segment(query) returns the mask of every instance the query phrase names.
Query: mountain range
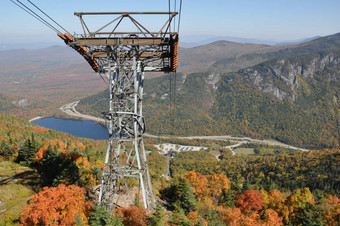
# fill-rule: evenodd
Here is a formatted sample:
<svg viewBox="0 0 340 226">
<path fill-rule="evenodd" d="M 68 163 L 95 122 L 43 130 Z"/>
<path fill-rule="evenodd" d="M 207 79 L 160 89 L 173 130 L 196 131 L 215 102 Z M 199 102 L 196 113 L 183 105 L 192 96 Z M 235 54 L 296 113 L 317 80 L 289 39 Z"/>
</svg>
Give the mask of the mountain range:
<svg viewBox="0 0 340 226">
<path fill-rule="evenodd" d="M 179 135 L 202 135 L 223 134 L 242 135 L 260 138 L 271 138 L 291 144 L 312 148 L 321 147 L 339 147 L 339 138 L 340 56 L 340 33 L 334 35 L 316 39 L 302 44 L 286 46 L 275 46 L 233 43 L 224 41 L 216 42 L 203 46 L 187 49 L 181 49 L 179 74 L 177 72 L 176 103 L 176 117 L 174 121 L 169 120 L 169 76 L 164 76 L 145 80 L 145 89 L 144 110 L 148 129 L 150 133 L 158 134 L 175 132 Z M 96 115 L 106 110 L 108 91 L 104 91 L 96 95 L 83 99 L 79 105 L 79 110 Z"/>
<path fill-rule="evenodd" d="M 264 44 L 269 45 L 282 45 L 297 44 L 313 40 L 319 38 L 320 36 L 311 37 L 307 38 L 302 38 L 294 40 L 269 40 L 252 38 L 248 38 L 228 36 L 201 35 L 193 35 L 189 36 L 181 36 L 180 47 L 187 48 L 191 48 L 199 46 L 204 45 L 217 41 L 226 41 L 238 43 Z M 4 42 L 0 43 L 0 51 L 6 50 L 21 49 L 36 50 L 56 45 L 63 46 L 63 44 L 57 39 L 53 41 L 49 41 L 41 42 L 43 41 L 35 42 Z"/>
<path fill-rule="evenodd" d="M 220 41 L 192 48 L 180 48 L 176 93 L 176 118 L 174 122 L 169 120 L 169 75 L 146 74 L 144 108 L 148 131 L 156 134 L 176 132 L 181 135 L 218 134 L 244 135 L 260 138 L 270 138 L 305 147 L 339 147 L 339 65 L 340 33 L 334 35 L 318 38 L 300 44 L 280 45 L 251 44 Z M 91 69 L 83 58 L 70 48 L 57 46 L 36 50 L 12 50 L 0 51 L 0 89 L 2 94 L 10 95 L 8 99 L 1 96 L 3 109 L 21 109 L 8 112 L 22 116 L 22 111 L 35 105 L 23 107 L 12 104 L 17 100 L 27 99 L 31 103 L 41 102 L 46 104 L 45 108 L 37 107 L 40 116 L 52 115 L 63 104 L 84 98 L 78 106 L 80 111 L 97 115 L 106 110 L 107 91 L 103 91 L 107 85 Z"/>
<path fill-rule="evenodd" d="M 187 48 L 191 48 L 209 44 L 218 41 L 227 41 L 237 43 L 259 44 L 272 45 L 284 45 L 299 44 L 301 43 L 310 41 L 321 37 L 322 36 L 317 36 L 292 40 L 272 40 L 253 38 L 248 38 L 229 36 L 204 35 L 192 35 L 190 36 L 181 36 L 181 38 L 180 47 Z"/>
<path fill-rule="evenodd" d="M 47 224 L 57 223 L 53 216 L 65 216 L 67 225 L 78 223 L 100 226 L 104 222 L 111 225 L 140 225 L 155 224 L 194 225 L 198 224 L 221 225 L 253 223 L 251 225 L 310 225 L 336 225 L 339 218 L 339 172 L 340 150 L 294 151 L 284 148 L 270 147 L 243 138 L 239 143 L 178 139 L 150 138 L 144 139 L 148 166 L 157 205 L 154 213 L 147 213 L 143 207 L 138 207 L 138 193 L 135 204 L 124 209 L 125 203 L 112 214 L 103 208 L 95 207 L 106 152 L 107 142 L 74 137 L 70 135 L 37 126 L 25 120 L 0 113 L 0 225 L 33 224 L 38 221 Z M 244 44 L 221 41 L 190 49 L 181 49 L 181 66 L 172 79 L 176 79 L 176 87 L 169 87 L 169 74 L 156 77 L 148 74 L 145 81 L 144 110 L 148 134 L 192 135 L 241 135 L 259 138 L 270 138 L 303 147 L 314 148 L 339 148 L 340 46 L 340 34 L 297 45 L 279 46 Z M 40 50 L 13 50 L 0 52 L 0 111 L 24 117 L 45 116 L 55 113 L 62 104 L 81 99 L 77 110 L 90 114 L 99 115 L 108 108 L 108 91 L 103 83 L 82 58 L 69 48 L 53 47 Z M 189 146 L 170 158 L 159 152 L 155 145 L 162 146 L 169 142 L 176 144 L 207 146 L 206 150 L 188 151 Z M 172 121 L 169 116 L 170 90 L 176 91 L 175 117 Z M 136 191 L 138 182 L 130 178 L 125 185 Z M 129 163 L 129 157 L 122 153 L 120 162 Z M 224 145 L 239 146 L 231 152 Z M 70 209 L 67 201 L 78 205 Z"/>
</svg>

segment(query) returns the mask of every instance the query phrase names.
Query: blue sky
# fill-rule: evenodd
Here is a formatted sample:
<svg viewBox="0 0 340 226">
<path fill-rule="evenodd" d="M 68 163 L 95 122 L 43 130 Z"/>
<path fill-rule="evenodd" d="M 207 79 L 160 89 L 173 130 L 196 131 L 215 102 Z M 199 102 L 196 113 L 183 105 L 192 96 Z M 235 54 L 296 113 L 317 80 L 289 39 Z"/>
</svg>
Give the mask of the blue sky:
<svg viewBox="0 0 340 226">
<path fill-rule="evenodd" d="M 204 37 L 208 35 L 219 36 L 227 36 L 268 40 L 285 41 L 317 36 L 324 36 L 340 32 L 340 0 L 208 0 L 182 0 L 183 4 L 180 33 L 182 37 Z M 168 1 L 162 0 L 97 0 L 31 0 L 67 29 L 72 32 L 80 32 L 81 27 L 78 19 L 72 12 L 87 11 L 168 11 Z M 32 42 L 37 41 L 50 42 L 59 41 L 54 32 L 40 23 L 16 6 L 9 0 L 0 0 L 0 43 L 19 42 Z M 26 0 L 19 0 L 24 3 L 31 6 Z M 158 20 L 147 22 L 155 24 Z M 176 0 L 178 5 L 180 0 Z"/>
</svg>

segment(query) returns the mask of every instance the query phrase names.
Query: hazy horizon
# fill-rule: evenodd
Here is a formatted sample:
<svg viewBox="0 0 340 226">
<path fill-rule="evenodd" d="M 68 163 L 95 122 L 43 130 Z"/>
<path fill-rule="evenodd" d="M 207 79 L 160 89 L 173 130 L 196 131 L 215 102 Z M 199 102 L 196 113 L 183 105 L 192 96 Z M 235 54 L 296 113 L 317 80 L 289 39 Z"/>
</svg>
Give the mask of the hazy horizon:
<svg viewBox="0 0 340 226">
<path fill-rule="evenodd" d="M 190 35 L 188 36 L 181 36 L 180 46 L 184 48 L 189 48 L 207 44 L 212 43 L 216 41 L 227 41 L 239 43 L 264 44 L 270 45 L 291 44 L 300 43 L 306 40 L 322 37 L 325 37 L 319 35 L 311 37 L 304 37 L 296 39 L 286 40 L 278 40 L 262 39 L 243 37 L 223 36 L 201 35 L 203 36 L 195 35 Z M 0 42 L 0 51 L 10 50 L 15 49 L 22 49 L 33 50 L 52 47 L 53 46 L 61 46 L 61 47 L 65 46 L 64 41 L 57 39 L 54 40 L 41 42 L 34 41 L 30 42 Z M 333 35 L 332 33 L 328 35 Z"/>
<path fill-rule="evenodd" d="M 293 0 L 277 1 L 263 0 L 253 1 L 249 0 L 231 1 L 219 0 L 205 1 L 183 0 L 180 33 L 183 42 L 196 42 L 192 40 L 186 40 L 185 37 L 194 36 L 198 37 L 211 36 L 222 36 L 262 40 L 276 42 L 294 41 L 317 36 L 326 36 L 340 32 L 340 16 L 338 12 L 340 8 L 340 1 L 336 0 L 303 0 L 297 1 Z M 102 0 L 99 4 L 89 0 L 77 1 L 71 1 L 61 0 L 57 1 L 35 0 L 34 3 L 69 31 L 73 33 L 81 33 L 81 26 L 78 19 L 73 13 L 77 11 L 87 12 L 92 11 L 168 11 L 168 1 L 151 0 L 145 1 L 131 0 L 128 5 L 123 1 Z M 0 1 L 0 22 L 1 30 L 0 43 L 17 43 L 50 42 L 57 43 L 61 41 L 54 32 L 8 0 Z M 104 19 L 100 20 L 96 17 L 90 17 L 96 26 L 101 26 Z M 157 19 L 146 20 L 147 25 L 156 27 Z M 28 6 L 34 9 L 27 1 L 21 0 Z M 176 6 L 178 10 L 179 1 Z"/>
</svg>

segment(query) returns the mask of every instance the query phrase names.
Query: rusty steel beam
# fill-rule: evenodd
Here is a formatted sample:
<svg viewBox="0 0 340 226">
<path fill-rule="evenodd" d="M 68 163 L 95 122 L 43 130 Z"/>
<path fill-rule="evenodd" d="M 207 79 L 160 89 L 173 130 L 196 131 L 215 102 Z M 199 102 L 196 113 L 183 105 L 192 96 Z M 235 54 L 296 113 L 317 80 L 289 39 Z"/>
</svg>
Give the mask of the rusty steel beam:
<svg viewBox="0 0 340 226">
<path fill-rule="evenodd" d="M 169 57 L 169 54 L 161 52 L 141 52 L 143 53 L 139 54 L 139 58 L 154 58 Z M 91 55 L 95 58 L 103 58 L 107 56 L 107 52 L 102 51 L 100 52 L 92 52 Z M 125 54 L 123 53 L 119 53 L 121 54 L 117 54 L 118 56 L 123 55 Z M 131 55 L 130 53 L 131 57 L 133 57 L 132 53 Z"/>
<path fill-rule="evenodd" d="M 73 43 L 80 46 L 95 46 L 116 45 L 129 45 L 133 46 L 150 45 L 154 45 L 158 46 L 162 44 L 164 39 L 160 38 L 112 38 L 108 39 L 104 38 L 103 39 L 95 38 L 91 39 L 91 38 L 84 39 L 86 38 L 77 38 Z"/>
<path fill-rule="evenodd" d="M 111 34 L 116 35 L 114 34 L 119 35 L 131 35 L 146 34 L 145 32 L 91 32 L 90 35 L 96 34 L 97 35 L 106 35 Z M 151 33 L 146 33 L 149 34 L 156 35 L 160 32 L 149 32 Z M 167 32 L 167 34 L 171 34 L 174 35 L 179 33 L 176 32 Z"/>
</svg>

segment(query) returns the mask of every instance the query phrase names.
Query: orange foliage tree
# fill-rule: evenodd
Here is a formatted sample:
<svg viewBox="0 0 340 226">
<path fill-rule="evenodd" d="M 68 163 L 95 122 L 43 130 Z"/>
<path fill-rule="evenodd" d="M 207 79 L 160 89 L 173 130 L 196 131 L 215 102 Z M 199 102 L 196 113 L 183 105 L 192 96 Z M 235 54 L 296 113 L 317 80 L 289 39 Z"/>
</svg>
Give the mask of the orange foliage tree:
<svg viewBox="0 0 340 226">
<path fill-rule="evenodd" d="M 66 186 L 63 184 L 61 184 L 57 187 L 46 187 L 39 193 L 34 195 L 33 200 L 31 200 L 29 205 L 22 210 L 22 216 L 20 220 L 23 225 L 71 225 L 75 224 L 77 218 L 83 225 L 86 225 L 88 221 L 88 217 L 90 216 L 90 211 L 92 206 L 92 202 L 85 200 L 85 191 L 83 188 L 73 185 Z"/>
<path fill-rule="evenodd" d="M 219 201 L 218 200 L 222 194 L 223 193 L 227 193 L 227 192 L 230 188 L 230 182 L 226 175 L 221 173 L 219 174 L 207 175 L 203 175 L 194 171 L 190 171 L 185 175 L 185 179 L 191 184 L 195 194 L 198 198 L 201 201 L 204 197 L 211 196 L 215 201 Z"/>
<path fill-rule="evenodd" d="M 259 192 L 252 190 L 247 190 L 242 194 L 241 194 L 236 202 L 236 205 L 243 211 L 241 212 L 249 213 L 256 212 L 262 209 L 263 208 L 265 203 L 263 198 Z"/>
<path fill-rule="evenodd" d="M 37 163 L 41 163 L 40 162 L 43 158 L 44 153 L 47 151 L 48 147 L 46 146 L 41 148 L 40 148 L 36 154 L 35 160 Z"/>
<path fill-rule="evenodd" d="M 267 209 L 266 211 L 265 220 L 264 218 L 265 225 L 271 226 L 274 225 L 272 226 L 276 225 L 275 226 L 279 225 L 283 225 L 283 220 L 282 218 L 278 216 L 278 213 L 271 209 Z"/>
<path fill-rule="evenodd" d="M 202 225 L 207 226 L 208 224 L 208 222 L 203 218 L 199 215 L 197 211 L 190 211 L 187 216 L 187 218 L 190 222 L 190 224 L 191 226 L 198 225 Z"/>
<path fill-rule="evenodd" d="M 257 225 L 261 225 L 261 222 L 260 215 L 254 212 L 255 213 L 247 214 L 243 214 L 240 209 L 241 208 L 227 208 L 226 210 L 222 209 L 220 215 L 221 217 L 227 225 L 232 226 L 237 226 L 241 225 L 250 226 Z"/>
<path fill-rule="evenodd" d="M 227 225 L 233 226 L 240 225 L 240 222 L 244 220 L 243 219 L 244 215 L 242 214 L 240 209 L 238 208 L 230 208 L 226 209 L 226 210 L 221 207 L 220 206 L 221 210 L 220 217 L 224 220 Z"/>
<path fill-rule="evenodd" d="M 230 188 L 230 182 L 226 175 L 221 173 L 219 174 L 214 174 L 210 176 L 208 176 L 209 185 L 210 189 L 210 195 L 215 198 L 218 199 L 221 195 L 223 193 L 227 193 L 227 192 Z"/>
<path fill-rule="evenodd" d="M 338 225 L 340 221 L 340 199 L 336 196 L 329 195 L 328 197 L 323 199 L 323 203 L 322 205 L 325 211 L 324 216 L 325 219 L 327 223 L 327 225 Z"/>
<path fill-rule="evenodd" d="M 139 207 L 134 206 L 130 207 L 124 208 L 119 208 L 116 212 L 121 218 L 124 225 L 127 226 L 146 226 L 147 224 L 147 216 L 148 218 L 146 211 L 143 207 Z"/>
<path fill-rule="evenodd" d="M 261 218 L 260 214 L 256 212 L 248 213 L 242 213 L 241 209 L 239 208 L 229 208 L 225 209 L 224 210 L 222 206 L 220 206 L 220 216 L 223 221 L 228 225 L 233 226 L 245 225 L 246 226 L 260 225 L 269 226 L 276 226 L 283 225 L 282 220 L 275 211 L 271 209 L 267 209 L 264 216 Z"/>
<path fill-rule="evenodd" d="M 210 193 L 210 190 L 208 186 L 207 187 L 208 182 L 207 178 L 201 174 L 194 171 L 190 171 L 185 175 L 185 179 L 190 183 L 196 196 L 197 196 L 199 200 L 203 198 L 205 196 Z"/>
</svg>

